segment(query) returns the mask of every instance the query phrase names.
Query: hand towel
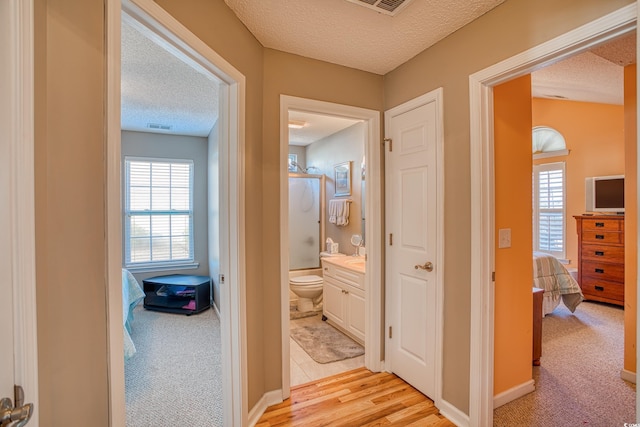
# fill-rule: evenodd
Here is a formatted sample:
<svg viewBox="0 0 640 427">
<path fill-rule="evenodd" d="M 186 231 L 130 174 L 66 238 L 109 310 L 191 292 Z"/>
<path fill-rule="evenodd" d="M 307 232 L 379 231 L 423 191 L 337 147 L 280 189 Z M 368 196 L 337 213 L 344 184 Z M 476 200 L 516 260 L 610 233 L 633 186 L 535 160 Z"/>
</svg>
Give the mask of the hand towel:
<svg viewBox="0 0 640 427">
<path fill-rule="evenodd" d="M 329 201 L 329 222 L 335 224 L 339 226 L 344 226 L 348 225 L 349 221 L 349 199 L 333 199 Z"/>
</svg>

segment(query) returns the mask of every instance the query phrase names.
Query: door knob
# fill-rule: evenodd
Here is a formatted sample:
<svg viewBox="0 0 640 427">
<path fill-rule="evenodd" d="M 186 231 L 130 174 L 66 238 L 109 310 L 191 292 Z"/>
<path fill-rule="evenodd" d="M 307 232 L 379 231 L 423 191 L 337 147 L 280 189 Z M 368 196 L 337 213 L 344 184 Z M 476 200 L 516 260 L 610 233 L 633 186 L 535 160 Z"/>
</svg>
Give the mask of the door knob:
<svg viewBox="0 0 640 427">
<path fill-rule="evenodd" d="M 14 388 L 16 404 L 15 408 L 13 405 L 10 398 L 2 398 L 0 401 L 0 427 L 10 426 L 13 427 L 21 427 L 27 424 L 33 414 L 33 404 L 30 403 L 23 406 L 24 398 L 24 394 L 21 386 L 15 386 Z"/>
<path fill-rule="evenodd" d="M 427 262 L 423 265 L 415 265 L 415 270 L 420 269 L 425 270 L 429 272 L 433 271 L 433 265 L 431 262 Z"/>
</svg>

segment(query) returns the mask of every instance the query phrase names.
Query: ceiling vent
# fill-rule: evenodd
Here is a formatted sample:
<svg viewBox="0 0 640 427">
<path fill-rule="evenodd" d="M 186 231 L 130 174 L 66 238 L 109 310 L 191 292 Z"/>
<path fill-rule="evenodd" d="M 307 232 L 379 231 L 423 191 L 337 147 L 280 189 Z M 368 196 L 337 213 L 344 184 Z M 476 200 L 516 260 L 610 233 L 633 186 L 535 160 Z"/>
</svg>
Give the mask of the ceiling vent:
<svg viewBox="0 0 640 427">
<path fill-rule="evenodd" d="M 414 0 L 346 0 L 352 3 L 360 5 L 377 12 L 392 16 L 394 16 L 404 9 L 407 5 Z"/>
<path fill-rule="evenodd" d="M 172 128 L 172 126 L 171 125 L 167 125 L 152 123 L 148 123 L 147 127 L 150 129 L 163 130 L 171 130 Z"/>
</svg>

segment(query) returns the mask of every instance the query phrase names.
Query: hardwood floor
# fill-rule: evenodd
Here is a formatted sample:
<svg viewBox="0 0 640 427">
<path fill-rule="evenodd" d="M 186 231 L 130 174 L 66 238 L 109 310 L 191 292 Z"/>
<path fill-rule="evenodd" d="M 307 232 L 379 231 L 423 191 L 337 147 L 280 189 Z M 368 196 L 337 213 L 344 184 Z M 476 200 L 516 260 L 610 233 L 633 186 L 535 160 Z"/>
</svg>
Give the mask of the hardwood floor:
<svg viewBox="0 0 640 427">
<path fill-rule="evenodd" d="M 292 426 L 316 427 L 321 426 L 359 426 L 455 426 L 451 422 L 442 416 L 431 400 L 393 374 L 387 373 L 373 373 L 365 368 L 361 368 L 291 388 L 291 397 L 282 403 L 268 408 L 255 427 Z"/>
</svg>

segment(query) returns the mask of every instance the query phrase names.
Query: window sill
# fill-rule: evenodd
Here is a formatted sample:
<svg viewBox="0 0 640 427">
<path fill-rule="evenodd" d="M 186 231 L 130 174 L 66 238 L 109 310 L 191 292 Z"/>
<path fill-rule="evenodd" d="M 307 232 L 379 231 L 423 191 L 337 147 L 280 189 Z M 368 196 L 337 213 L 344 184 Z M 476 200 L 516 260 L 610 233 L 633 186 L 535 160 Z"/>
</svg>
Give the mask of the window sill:
<svg viewBox="0 0 640 427">
<path fill-rule="evenodd" d="M 138 265 L 125 266 L 126 269 L 133 273 L 140 273 L 160 271 L 179 270 L 196 269 L 200 266 L 198 262 L 187 262 L 183 263 L 158 263 Z"/>
</svg>

